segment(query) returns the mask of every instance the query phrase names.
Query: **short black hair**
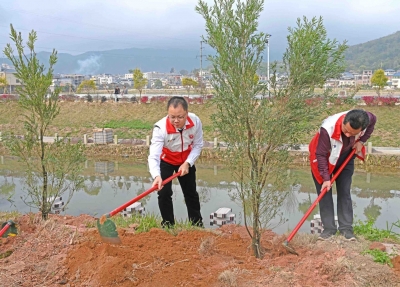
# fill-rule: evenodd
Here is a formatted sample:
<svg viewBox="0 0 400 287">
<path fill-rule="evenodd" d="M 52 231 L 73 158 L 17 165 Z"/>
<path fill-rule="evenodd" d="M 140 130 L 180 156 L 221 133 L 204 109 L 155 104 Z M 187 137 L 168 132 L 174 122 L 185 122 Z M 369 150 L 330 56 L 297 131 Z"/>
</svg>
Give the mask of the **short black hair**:
<svg viewBox="0 0 400 287">
<path fill-rule="evenodd" d="M 167 111 L 171 105 L 172 106 L 175 108 L 177 108 L 180 104 L 186 112 L 187 110 L 188 112 L 188 104 L 184 98 L 184 97 L 179 96 L 175 96 L 171 98 L 170 98 L 167 104 Z"/>
<path fill-rule="evenodd" d="M 361 130 L 363 130 L 367 128 L 370 122 L 368 114 L 366 111 L 359 109 L 353 109 L 355 110 L 350 110 L 346 115 L 343 122 L 344 124 L 349 123 L 352 128 L 356 130 L 361 128 Z"/>
</svg>

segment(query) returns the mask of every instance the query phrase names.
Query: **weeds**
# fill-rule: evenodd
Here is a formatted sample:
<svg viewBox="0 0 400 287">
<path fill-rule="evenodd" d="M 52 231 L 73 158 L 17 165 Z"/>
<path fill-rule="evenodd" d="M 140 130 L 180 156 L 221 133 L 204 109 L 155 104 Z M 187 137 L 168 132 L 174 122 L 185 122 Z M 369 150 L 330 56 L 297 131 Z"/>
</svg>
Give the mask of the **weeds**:
<svg viewBox="0 0 400 287">
<path fill-rule="evenodd" d="M 147 214 L 144 216 L 140 214 L 132 214 L 132 216 L 128 217 L 116 216 L 114 220 L 115 224 L 120 227 L 125 228 L 129 227 L 129 225 L 136 224 L 138 225 L 135 229 L 137 233 L 146 232 L 150 231 L 150 229 L 155 228 L 160 228 L 161 226 L 161 220 L 159 216 L 152 214 Z"/>
<path fill-rule="evenodd" d="M 377 249 L 372 249 L 374 250 L 367 250 L 362 252 L 363 255 L 368 254 L 372 256 L 373 257 L 373 261 L 378 263 L 386 265 L 386 264 L 393 268 L 393 264 L 392 264 L 390 256 L 385 252 Z"/>
<path fill-rule="evenodd" d="M 364 222 L 360 220 L 357 220 L 354 225 L 354 233 L 362 236 L 366 239 L 370 241 L 381 241 L 385 239 L 390 239 L 396 241 L 396 242 L 400 242 L 400 238 L 398 234 L 392 231 L 393 226 L 397 226 L 396 223 L 392 223 L 391 227 L 389 227 L 387 223 L 387 229 L 379 229 L 375 227 L 375 220 L 370 218 L 368 220 Z"/>
</svg>

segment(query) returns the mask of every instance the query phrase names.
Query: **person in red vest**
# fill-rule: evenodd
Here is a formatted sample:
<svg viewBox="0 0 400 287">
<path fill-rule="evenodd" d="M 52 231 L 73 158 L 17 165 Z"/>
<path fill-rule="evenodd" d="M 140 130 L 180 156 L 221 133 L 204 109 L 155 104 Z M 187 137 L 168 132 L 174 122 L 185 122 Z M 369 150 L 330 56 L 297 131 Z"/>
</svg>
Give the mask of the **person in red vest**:
<svg viewBox="0 0 400 287">
<path fill-rule="evenodd" d="M 364 160 L 365 152 L 365 143 L 370 137 L 374 129 L 376 118 L 374 114 L 359 109 L 355 109 L 330 116 L 324 120 L 319 130 L 309 144 L 310 160 L 312 175 L 318 194 L 326 187 L 328 191 L 324 196 L 319 203 L 320 215 L 324 229 L 317 240 L 328 240 L 339 231 L 348 241 L 356 241 L 353 231 L 353 209 L 350 191 L 354 169 L 354 158 L 357 157 Z M 338 228 L 335 223 L 333 196 L 332 196 L 330 179 L 351 152 L 352 149 L 356 149 L 356 154 L 348 163 L 336 179 L 337 199 L 337 206 Z"/>
<path fill-rule="evenodd" d="M 162 187 L 162 181 L 171 176 L 176 172 L 181 171 L 181 175 L 178 178 L 184 197 L 187 208 L 189 220 L 192 224 L 203 227 L 202 217 L 200 210 L 200 202 L 198 193 L 196 189 L 196 168 L 194 164 L 197 159 L 200 155 L 203 144 L 203 137 L 202 124 L 199 118 L 194 114 L 188 112 L 188 105 L 186 101 L 183 97 L 175 96 L 168 101 L 167 108 L 168 115 L 163 118 L 154 125 L 153 133 L 150 148 L 150 152 L 148 158 L 149 170 L 154 180 L 152 186 L 158 186 L 158 203 L 162 218 L 162 227 L 169 227 L 175 225 L 172 197 L 172 181 Z"/>
</svg>

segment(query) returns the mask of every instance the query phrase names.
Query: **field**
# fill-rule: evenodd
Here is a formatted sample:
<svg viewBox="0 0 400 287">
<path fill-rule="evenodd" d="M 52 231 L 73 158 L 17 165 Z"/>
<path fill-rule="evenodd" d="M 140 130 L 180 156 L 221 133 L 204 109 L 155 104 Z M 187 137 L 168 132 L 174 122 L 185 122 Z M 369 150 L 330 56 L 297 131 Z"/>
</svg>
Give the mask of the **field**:
<svg viewBox="0 0 400 287">
<path fill-rule="evenodd" d="M 152 125 L 162 117 L 166 115 L 166 108 L 165 103 L 136 104 L 128 102 L 118 102 L 120 103 L 108 102 L 103 103 L 97 102 L 90 103 L 84 102 L 60 102 L 61 110 L 59 115 L 55 120 L 48 130 L 47 136 L 52 136 L 56 133 L 60 136 L 64 136 L 68 135 L 82 138 L 85 133 L 90 137 L 93 133 L 93 128 L 98 128 L 111 127 L 118 138 L 135 139 L 145 139 L 147 135 L 151 135 Z M 377 116 L 378 120 L 373 134 L 370 140 L 374 146 L 400 147 L 400 106 L 364 106 L 336 105 L 331 107 L 330 114 L 350 109 L 354 107 L 364 108 Z M 16 102 L 12 101 L 0 102 L 0 130 L 2 133 L 12 131 L 17 134 L 23 134 L 23 118 Z M 205 140 L 212 141 L 215 136 L 211 115 L 215 110 L 209 102 L 204 104 L 190 104 L 189 110 L 195 113 L 202 119 L 204 131 L 204 136 Z M 315 132 L 320 122 L 329 114 L 321 114 L 319 117 L 309 124 L 315 127 Z M 314 133 L 310 134 L 305 134 L 300 140 L 301 143 L 307 144 Z"/>
</svg>

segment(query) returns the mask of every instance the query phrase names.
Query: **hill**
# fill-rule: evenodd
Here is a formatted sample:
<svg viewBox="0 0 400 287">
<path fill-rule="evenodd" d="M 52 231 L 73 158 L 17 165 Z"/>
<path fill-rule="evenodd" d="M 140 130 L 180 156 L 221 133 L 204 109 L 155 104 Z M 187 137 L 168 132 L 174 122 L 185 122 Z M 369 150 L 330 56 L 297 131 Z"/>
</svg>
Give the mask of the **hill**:
<svg viewBox="0 0 400 287">
<path fill-rule="evenodd" d="M 91 51 L 78 55 L 74 55 L 63 53 L 58 53 L 58 61 L 55 67 L 55 73 L 98 74 L 104 73 L 117 74 L 123 74 L 137 67 L 146 72 L 151 71 L 166 72 L 170 72 L 173 67 L 176 72 L 183 70 L 191 71 L 200 67 L 199 51 L 195 49 L 157 49 L 147 48 L 143 49 L 135 48 L 119 49 L 101 51 Z M 372 70 L 379 68 L 400 70 L 400 31 L 393 34 L 374 40 L 365 43 L 354 45 L 349 47 L 345 54 L 347 65 L 346 70 L 354 70 L 359 71 L 367 69 Z M 276 51 L 270 55 L 271 62 L 276 60 L 280 61 L 285 48 L 280 51 Z M 38 58 L 43 63 L 47 63 L 50 52 L 38 52 Z M 7 58 L 0 58 L 0 63 L 11 63 Z M 210 64 L 203 58 L 203 68 Z"/>
<path fill-rule="evenodd" d="M 55 67 L 55 73 L 97 74 L 105 73 L 114 74 L 121 74 L 128 73 L 129 69 L 139 68 L 143 71 L 148 71 L 169 72 L 173 67 L 177 73 L 181 70 L 186 70 L 190 71 L 200 67 L 200 59 L 196 56 L 200 53 L 196 50 L 170 49 L 145 49 L 131 48 L 129 49 L 121 49 L 102 51 L 92 51 L 77 55 L 72 55 L 65 53 L 58 53 L 58 61 Z M 37 54 L 41 63 L 47 63 L 49 58 L 50 52 L 38 52 Z M 0 58 L 0 63 L 6 63 L 11 64 L 9 60 L 5 58 Z M 205 59 L 203 57 L 203 66 L 204 64 Z"/>
<path fill-rule="evenodd" d="M 345 58 L 347 63 L 347 70 L 356 70 L 360 71 L 366 69 L 371 70 L 380 69 L 378 68 L 400 70 L 400 31 L 381 38 L 364 43 L 355 45 L 349 47 L 345 54 Z"/>
</svg>

